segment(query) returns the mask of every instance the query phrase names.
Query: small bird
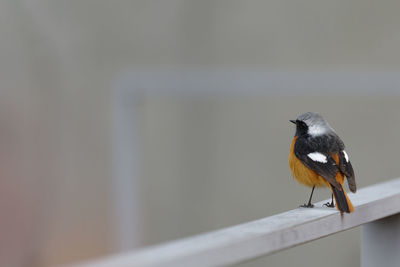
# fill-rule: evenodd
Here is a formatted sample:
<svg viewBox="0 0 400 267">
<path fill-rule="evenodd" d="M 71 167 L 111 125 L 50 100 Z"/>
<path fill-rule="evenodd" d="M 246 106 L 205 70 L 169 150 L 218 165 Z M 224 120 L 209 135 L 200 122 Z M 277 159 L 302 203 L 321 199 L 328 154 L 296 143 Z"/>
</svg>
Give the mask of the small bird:
<svg viewBox="0 0 400 267">
<path fill-rule="evenodd" d="M 294 177 L 301 183 L 312 188 L 311 195 L 307 204 L 301 205 L 301 207 L 313 208 L 313 204 L 311 203 L 312 197 L 315 187 L 324 186 L 330 187 L 332 194 L 331 203 L 323 204 L 329 207 L 334 207 L 333 198 L 335 198 L 335 202 L 338 210 L 342 212 L 350 213 L 355 210 L 343 187 L 344 177 L 347 178 L 348 185 L 351 192 L 356 192 L 356 183 L 353 168 L 351 164 L 343 142 L 333 129 L 323 117 L 317 113 L 312 112 L 308 112 L 301 115 L 295 120 L 289 120 L 296 125 L 296 130 L 295 135 L 291 144 L 289 156 L 289 166 Z"/>
</svg>

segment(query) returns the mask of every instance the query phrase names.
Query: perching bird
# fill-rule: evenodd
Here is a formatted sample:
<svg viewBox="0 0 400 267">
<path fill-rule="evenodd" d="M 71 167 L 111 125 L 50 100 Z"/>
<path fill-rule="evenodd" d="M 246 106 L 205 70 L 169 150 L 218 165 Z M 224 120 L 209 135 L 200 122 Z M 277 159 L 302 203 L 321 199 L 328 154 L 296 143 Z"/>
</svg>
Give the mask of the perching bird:
<svg viewBox="0 0 400 267">
<path fill-rule="evenodd" d="M 354 172 L 343 142 L 323 117 L 316 113 L 312 112 L 308 112 L 301 115 L 295 120 L 289 120 L 296 125 L 296 132 L 290 148 L 289 159 L 289 166 L 294 177 L 301 183 L 312 188 L 311 195 L 307 204 L 301 205 L 303 207 L 313 207 L 311 200 L 315 186 L 329 186 L 332 191 L 332 202 L 324 204 L 329 207 L 334 207 L 333 198 L 334 197 L 338 210 L 349 213 L 353 212 L 354 208 L 343 187 L 344 176 L 346 176 L 349 188 L 352 192 L 356 192 L 356 186 Z"/>
</svg>

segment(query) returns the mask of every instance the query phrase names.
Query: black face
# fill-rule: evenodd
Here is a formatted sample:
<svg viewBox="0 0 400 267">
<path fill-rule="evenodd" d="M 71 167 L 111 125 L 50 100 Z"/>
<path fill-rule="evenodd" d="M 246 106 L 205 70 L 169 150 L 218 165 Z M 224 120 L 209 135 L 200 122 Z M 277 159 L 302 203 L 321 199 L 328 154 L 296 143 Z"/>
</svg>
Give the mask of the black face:
<svg viewBox="0 0 400 267">
<path fill-rule="evenodd" d="M 296 131 L 295 136 L 299 136 L 306 135 L 308 131 L 308 126 L 302 121 L 297 120 L 295 121 L 291 120 L 292 123 L 296 124 Z"/>
</svg>

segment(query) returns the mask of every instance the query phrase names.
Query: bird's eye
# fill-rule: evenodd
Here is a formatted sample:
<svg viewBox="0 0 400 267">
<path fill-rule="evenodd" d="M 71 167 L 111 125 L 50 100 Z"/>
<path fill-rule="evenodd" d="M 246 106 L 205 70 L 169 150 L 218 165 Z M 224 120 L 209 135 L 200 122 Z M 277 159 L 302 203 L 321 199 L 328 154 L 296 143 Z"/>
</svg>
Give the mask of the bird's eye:
<svg viewBox="0 0 400 267">
<path fill-rule="evenodd" d="M 303 129 L 307 129 L 308 127 L 306 123 L 302 121 L 300 121 L 299 126 Z"/>
</svg>

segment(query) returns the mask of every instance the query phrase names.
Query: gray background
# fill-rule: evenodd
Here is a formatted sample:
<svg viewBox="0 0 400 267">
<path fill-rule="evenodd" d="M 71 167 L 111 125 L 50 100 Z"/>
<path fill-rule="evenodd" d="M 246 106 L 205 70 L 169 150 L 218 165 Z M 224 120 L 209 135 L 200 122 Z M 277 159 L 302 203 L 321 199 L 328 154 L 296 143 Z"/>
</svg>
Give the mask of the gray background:
<svg viewBox="0 0 400 267">
<path fill-rule="evenodd" d="M 93 258 L 115 252 L 113 245 L 115 227 L 113 218 L 111 154 L 112 112 L 112 91 L 119 76 L 130 69 L 236 69 L 264 71 L 303 72 L 384 73 L 391 72 L 395 78 L 400 66 L 399 3 L 389 1 L 100 1 L 0 0 L 0 122 L 2 126 L 0 160 L 2 170 L 0 211 L 4 219 L 0 224 L 0 266 L 47 266 Z M 140 104 L 144 154 L 142 185 L 143 204 L 141 245 L 149 245 L 263 217 L 294 208 L 308 199 L 309 189 L 301 186 L 291 178 L 287 165 L 288 148 L 295 129 L 288 121 L 304 111 L 317 111 L 324 115 L 344 140 L 355 168 L 359 187 L 397 177 L 400 167 L 396 164 L 399 147 L 399 96 L 396 86 L 365 91 L 363 87 L 351 87 L 337 92 L 324 83 L 320 91 L 279 92 L 271 88 L 261 96 L 247 95 L 226 97 L 213 96 L 191 99 L 175 96 L 147 96 Z M 359 229 L 354 229 L 264 258 L 247 263 L 242 266 L 359 266 Z M 328 190 L 318 190 L 315 200 L 329 198 Z"/>
</svg>

